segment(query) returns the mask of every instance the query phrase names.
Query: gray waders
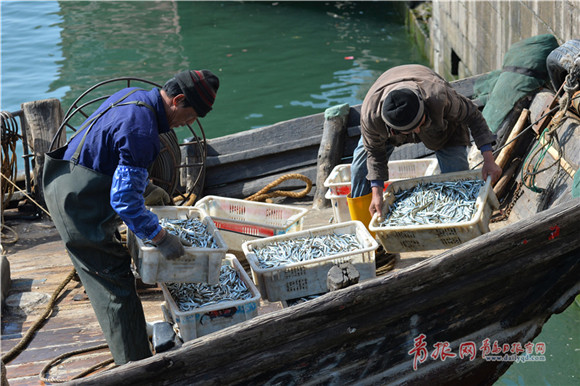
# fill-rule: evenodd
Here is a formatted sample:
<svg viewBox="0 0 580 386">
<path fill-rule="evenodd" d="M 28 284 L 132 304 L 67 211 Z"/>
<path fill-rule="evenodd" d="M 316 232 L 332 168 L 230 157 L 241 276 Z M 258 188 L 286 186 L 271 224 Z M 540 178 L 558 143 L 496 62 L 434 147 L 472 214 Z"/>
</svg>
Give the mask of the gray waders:
<svg viewBox="0 0 580 386">
<path fill-rule="evenodd" d="M 152 355 L 148 338 L 143 308 L 137 293 L 135 279 L 131 270 L 131 258 L 127 250 L 122 244 L 117 227 L 120 222 L 120 218 L 110 205 L 110 191 L 113 178 L 78 164 L 78 156 L 86 138 L 86 133 L 71 161 L 63 160 L 66 146 L 46 154 L 43 178 L 45 200 L 54 223 L 69 253 L 70 257 L 90 300 L 106 339 L 114 360 L 117 365 L 146 358 Z M 91 129 L 96 119 L 94 120 L 87 131 Z"/>
</svg>

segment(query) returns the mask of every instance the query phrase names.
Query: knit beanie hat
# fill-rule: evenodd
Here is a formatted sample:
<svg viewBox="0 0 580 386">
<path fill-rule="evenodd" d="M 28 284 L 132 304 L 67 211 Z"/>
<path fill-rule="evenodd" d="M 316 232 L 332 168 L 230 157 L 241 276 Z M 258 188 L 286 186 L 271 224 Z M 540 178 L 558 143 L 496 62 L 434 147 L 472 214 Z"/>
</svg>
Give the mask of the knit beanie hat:
<svg viewBox="0 0 580 386">
<path fill-rule="evenodd" d="M 381 114 L 382 118 L 387 125 L 394 130 L 401 131 L 408 131 L 414 129 L 420 122 L 423 116 L 424 110 L 424 104 L 422 99 L 418 93 L 418 91 L 407 88 L 399 88 L 389 92 L 383 103 Z"/>
<path fill-rule="evenodd" d="M 207 113 L 211 110 L 216 97 L 216 93 L 219 87 L 219 78 L 209 70 L 186 70 L 175 75 L 176 80 L 188 102 L 196 112 L 199 117 L 205 117 Z"/>
</svg>

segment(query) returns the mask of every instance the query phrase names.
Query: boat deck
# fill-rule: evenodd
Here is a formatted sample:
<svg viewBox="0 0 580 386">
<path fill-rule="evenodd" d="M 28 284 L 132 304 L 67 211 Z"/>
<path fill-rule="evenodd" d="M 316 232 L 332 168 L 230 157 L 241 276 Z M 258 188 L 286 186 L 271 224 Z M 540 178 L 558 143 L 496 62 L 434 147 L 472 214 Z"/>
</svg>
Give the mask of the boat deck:
<svg viewBox="0 0 580 386">
<path fill-rule="evenodd" d="M 1 350 L 3 356 L 15 347 L 29 330 L 46 311 L 55 292 L 70 274 L 73 268 L 59 235 L 50 219 L 36 220 L 25 219 L 17 210 L 7 210 L 4 214 L 5 224 L 13 230 L 3 234 L 3 247 L 10 265 L 11 286 L 7 296 L 6 306 L 2 313 L 2 327 Z M 38 385 L 40 372 L 50 361 L 63 354 L 100 345 L 106 343 L 94 312 L 81 284 L 73 279 L 64 288 L 64 290 L 56 300 L 53 311 L 36 333 L 28 346 L 6 366 L 7 377 L 10 385 Z M 51 369 L 51 378 L 67 379 L 111 357 L 107 349 L 75 356 L 64 363 Z M 139 281 L 138 291 L 141 298 L 147 322 L 163 320 L 161 304 L 164 300 L 161 290 L 158 286 L 146 285 Z M 324 219 L 332 214 L 332 208 L 319 211 L 310 211 L 305 219 L 309 227 L 324 225 Z M 282 308 L 281 302 L 271 303 L 262 300 L 259 314 Z"/>
<path fill-rule="evenodd" d="M 2 331 L 1 350 L 3 356 L 17 345 L 28 331 L 46 311 L 54 293 L 72 271 L 72 265 L 56 230 L 50 219 L 37 220 L 23 219 L 16 210 L 6 210 L 4 216 L 5 224 L 14 230 L 18 236 L 16 242 L 11 242 L 12 233 L 6 233 L 2 243 L 9 261 L 12 282 L 7 298 L 7 305 L 2 314 Z M 40 384 L 39 373 L 48 363 L 63 354 L 104 344 L 105 340 L 93 310 L 81 284 L 73 278 L 56 300 L 53 310 L 27 347 L 14 359 L 6 365 L 6 375 L 11 386 Z M 50 369 L 50 378 L 67 379 L 111 357 L 107 348 L 74 356 Z M 139 281 L 138 288 L 147 322 L 163 321 L 161 303 L 165 300 L 159 286 L 145 285 Z M 442 251 L 428 251 L 397 254 L 395 269 L 390 269 L 377 260 L 377 276 L 385 275 L 416 263 Z M 303 230 L 331 224 L 333 212 L 331 207 L 322 209 L 310 209 L 304 218 Z M 303 199 L 281 198 L 274 202 L 312 208 L 312 199 L 307 197 Z M 270 302 L 262 300 L 257 314 L 262 314 L 283 308 L 282 302 Z M 246 271 L 250 271 L 248 263 L 241 261 Z M 245 260 L 240 254 L 236 253 L 240 260 Z"/>
</svg>

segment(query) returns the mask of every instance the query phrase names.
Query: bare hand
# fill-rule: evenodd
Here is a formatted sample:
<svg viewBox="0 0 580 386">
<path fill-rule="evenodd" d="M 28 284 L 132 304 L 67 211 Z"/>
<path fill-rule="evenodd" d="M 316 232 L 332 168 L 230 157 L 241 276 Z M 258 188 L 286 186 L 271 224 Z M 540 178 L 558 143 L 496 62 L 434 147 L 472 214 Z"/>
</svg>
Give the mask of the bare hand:
<svg viewBox="0 0 580 386">
<path fill-rule="evenodd" d="M 491 184 L 494 185 L 498 181 L 502 174 L 502 170 L 500 166 L 496 164 L 493 155 L 492 151 L 486 151 L 482 153 L 484 160 L 482 171 L 482 177 L 485 182 L 488 176 L 491 176 Z"/>
<path fill-rule="evenodd" d="M 372 198 L 371 203 L 369 209 L 371 216 L 375 213 L 379 213 L 379 217 L 382 216 L 383 195 L 383 191 L 382 187 L 373 187 L 372 190 Z"/>
</svg>

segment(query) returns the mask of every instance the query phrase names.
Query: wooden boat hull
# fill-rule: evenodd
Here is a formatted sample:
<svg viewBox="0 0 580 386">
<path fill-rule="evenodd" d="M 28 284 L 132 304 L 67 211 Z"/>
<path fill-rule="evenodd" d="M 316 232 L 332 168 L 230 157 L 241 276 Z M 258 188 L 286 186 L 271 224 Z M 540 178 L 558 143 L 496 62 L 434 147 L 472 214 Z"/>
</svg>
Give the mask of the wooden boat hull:
<svg viewBox="0 0 580 386">
<path fill-rule="evenodd" d="M 548 198 L 526 191 L 515 204 L 509 225 L 409 267 L 285 309 L 265 314 L 248 321 L 188 342 L 178 349 L 68 383 L 71 384 L 113 385 L 122 384 L 220 385 L 277 384 L 323 385 L 443 384 L 492 385 L 512 363 L 511 359 L 492 361 L 483 358 L 482 345 L 487 340 L 500 345 L 531 342 L 551 315 L 563 311 L 580 291 L 580 241 L 576 234 L 580 212 L 580 200 L 570 198 L 570 179 L 566 176 L 556 189 L 550 188 Z M 317 156 L 324 123 L 323 114 L 319 114 L 208 141 L 207 175 L 204 193 L 242 198 L 254 193 L 270 182 L 287 173 L 302 173 L 316 182 Z M 358 125 L 360 106 L 350 107 L 343 154 L 346 163 L 360 135 Z M 410 159 L 426 156 L 429 151 L 419 144 L 398 147 L 391 159 Z M 573 133 L 574 127 L 562 127 L 560 134 L 574 150 L 580 141 Z M 415 357 L 416 339 L 425 334 L 426 356 Z M 471 342 L 475 345 L 475 358 L 459 356 L 461 347 Z M 449 352 L 456 356 L 443 359 L 434 345 L 448 344 Z M 542 186 L 548 186 L 554 175 L 546 172 L 537 179 Z M 463 84 L 460 92 L 469 97 L 472 80 Z M 568 162 L 578 163 L 577 152 L 570 151 Z M 516 119 L 520 112 L 515 110 L 512 114 Z M 257 142 L 265 146 L 256 149 Z"/>
<path fill-rule="evenodd" d="M 491 232 L 406 269 L 356 285 L 280 311 L 263 315 L 249 321 L 186 343 L 181 348 L 70 383 L 73 384 L 113 385 L 121 383 L 127 385 L 150 384 L 259 385 L 408 384 L 492 384 L 511 365 L 511 361 L 486 361 L 479 350 L 486 339 L 501 345 L 519 342 L 523 346 L 539 334 L 543 325 L 551 315 L 562 311 L 580 291 L 580 240 L 577 236 L 580 200 L 575 199 L 499 230 Z M 425 333 L 429 357 L 413 368 L 415 339 Z M 455 358 L 432 357 L 435 343 L 448 342 Z M 477 348 L 476 359 L 459 358 L 459 345 L 473 341 Z"/>
</svg>

